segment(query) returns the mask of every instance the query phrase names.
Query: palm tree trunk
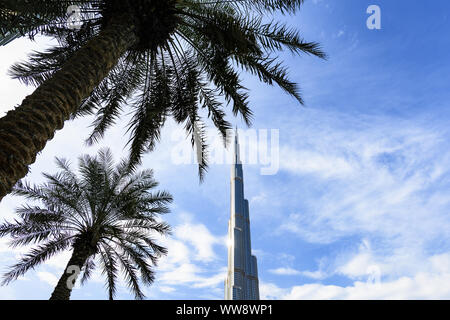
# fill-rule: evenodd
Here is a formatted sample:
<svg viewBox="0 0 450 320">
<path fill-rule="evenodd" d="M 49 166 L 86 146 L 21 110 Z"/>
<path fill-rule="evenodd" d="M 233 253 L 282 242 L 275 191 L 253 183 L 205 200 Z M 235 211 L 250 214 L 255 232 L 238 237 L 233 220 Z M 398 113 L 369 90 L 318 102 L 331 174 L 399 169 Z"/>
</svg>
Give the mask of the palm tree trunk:
<svg viewBox="0 0 450 320">
<path fill-rule="evenodd" d="M 51 296 L 49 300 L 70 300 L 72 289 L 82 268 L 85 264 L 87 260 L 92 253 L 88 246 L 75 245 L 71 258 L 68 263 Z"/>
<path fill-rule="evenodd" d="M 50 79 L 44 83 L 29 96 L 25 98 L 21 105 L 14 110 L 9 111 L 6 116 L 0 119 L 0 200 L 11 191 L 16 182 L 25 176 L 28 172 L 28 166 L 35 162 L 37 154 L 44 148 L 48 140 L 52 139 L 56 131 L 62 128 L 64 124 L 77 109 L 85 98 L 87 98 L 117 63 L 119 58 L 137 41 L 133 24 L 128 19 L 120 18 L 112 22 L 102 31 L 82 48 Z"/>
</svg>

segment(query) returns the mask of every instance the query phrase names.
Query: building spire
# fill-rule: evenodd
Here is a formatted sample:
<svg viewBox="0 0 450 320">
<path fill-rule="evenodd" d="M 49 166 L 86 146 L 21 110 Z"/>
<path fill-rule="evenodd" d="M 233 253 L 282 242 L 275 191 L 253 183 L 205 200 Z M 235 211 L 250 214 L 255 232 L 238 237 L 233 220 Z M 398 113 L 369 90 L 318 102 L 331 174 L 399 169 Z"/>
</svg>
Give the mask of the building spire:
<svg viewBox="0 0 450 320">
<path fill-rule="evenodd" d="M 228 225 L 228 263 L 227 276 L 225 282 L 225 300 L 259 300 L 259 285 L 256 256 L 252 255 L 251 246 L 250 226 L 249 205 L 248 201 L 244 196 L 244 181 L 243 170 L 239 155 L 240 153 L 238 130 L 236 126 L 235 132 L 234 155 L 234 162 L 231 168 L 231 188 L 230 219 Z"/>
<path fill-rule="evenodd" d="M 239 139 L 237 126 L 236 125 L 235 131 L 235 135 L 234 152 L 234 164 L 239 164 L 241 163 L 240 158 L 240 152 Z"/>
</svg>

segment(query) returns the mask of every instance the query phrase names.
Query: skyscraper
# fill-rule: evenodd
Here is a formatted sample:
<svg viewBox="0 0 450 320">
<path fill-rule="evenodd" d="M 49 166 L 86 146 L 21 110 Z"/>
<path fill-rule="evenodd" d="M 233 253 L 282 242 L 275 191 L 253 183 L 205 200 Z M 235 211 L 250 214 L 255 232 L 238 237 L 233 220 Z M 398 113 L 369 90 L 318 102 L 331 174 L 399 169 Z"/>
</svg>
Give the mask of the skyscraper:
<svg viewBox="0 0 450 320">
<path fill-rule="evenodd" d="M 240 160 L 240 152 L 237 131 L 236 131 L 233 162 L 231 170 L 231 198 L 230 219 L 228 225 L 228 270 L 225 282 L 225 300 L 259 300 L 259 288 L 257 266 L 257 260 L 255 256 L 251 255 L 251 242 L 250 231 L 249 208 L 248 200 L 244 199 L 244 185 L 242 164 Z"/>
</svg>

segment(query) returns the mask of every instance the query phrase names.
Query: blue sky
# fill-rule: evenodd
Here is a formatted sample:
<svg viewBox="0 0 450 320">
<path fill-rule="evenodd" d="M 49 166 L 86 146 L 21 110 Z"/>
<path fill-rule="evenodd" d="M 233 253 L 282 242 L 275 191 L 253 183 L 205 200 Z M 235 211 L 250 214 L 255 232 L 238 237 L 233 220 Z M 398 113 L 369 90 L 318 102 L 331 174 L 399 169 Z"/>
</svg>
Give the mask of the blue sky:
<svg viewBox="0 0 450 320">
<path fill-rule="evenodd" d="M 251 91 L 252 106 L 255 113 L 254 129 L 278 129 L 280 136 L 280 169 L 276 175 L 260 175 L 261 165 L 244 165 L 245 193 L 250 203 L 252 246 L 258 261 L 261 297 L 268 299 L 404 299 L 450 298 L 450 213 L 450 177 L 449 86 L 450 62 L 446 56 L 450 49 L 449 2 L 443 0 L 430 2 L 408 1 L 309 0 L 296 16 L 280 18 L 299 28 L 306 39 L 320 42 L 329 56 L 328 62 L 306 56 L 294 57 L 287 53 L 282 54 L 294 80 L 300 83 L 307 106 L 301 107 L 279 89 L 262 85 L 253 77 L 245 76 L 245 84 Z M 180 142 L 175 133 L 177 128 L 170 122 L 164 131 L 162 142 L 155 152 L 145 156 L 144 167 L 154 169 L 161 188 L 169 190 L 175 198 L 172 210 L 165 218 L 174 228 L 173 236 L 161 240 L 169 247 L 169 255 L 159 264 L 156 283 L 145 290 L 149 299 L 222 299 L 226 262 L 226 235 L 229 216 L 229 164 L 212 164 L 204 184 L 198 184 L 196 165 L 173 165 L 173 153 Z M 55 156 L 65 157 L 75 162 L 80 153 L 95 153 L 98 148 L 110 145 L 118 158 L 126 153 L 123 123 L 112 130 L 98 146 L 87 148 L 82 143 L 91 119 L 87 118 L 68 123 L 47 146 L 34 165 L 28 180 L 42 182 L 41 172 L 54 172 L 53 160 Z M 69 258 L 68 254 L 59 256 L 7 287 L 0 287 L 0 299 L 47 299 Z M 34 43 L 20 39 L 0 49 L 0 114 L 18 103 L 33 90 L 9 79 L 5 72 L 10 64 L 26 57 L 27 52 L 45 47 L 49 40 L 41 39 Z M 74 299 L 104 299 L 106 295 L 101 277 L 97 276 L 87 285 L 73 291 Z M 14 263 L 21 250 L 7 248 L 6 238 L 0 241 L 0 271 Z M 368 30 L 366 8 L 373 3 L 381 8 L 382 30 Z M 8 196 L 0 205 L 1 218 L 13 217 L 13 209 L 22 201 Z M 131 299 L 126 289 L 122 287 L 117 298 Z M 237 118 L 235 124 L 244 129 L 243 123 Z M 374 276 L 380 280 L 374 284 L 369 280 Z"/>
</svg>

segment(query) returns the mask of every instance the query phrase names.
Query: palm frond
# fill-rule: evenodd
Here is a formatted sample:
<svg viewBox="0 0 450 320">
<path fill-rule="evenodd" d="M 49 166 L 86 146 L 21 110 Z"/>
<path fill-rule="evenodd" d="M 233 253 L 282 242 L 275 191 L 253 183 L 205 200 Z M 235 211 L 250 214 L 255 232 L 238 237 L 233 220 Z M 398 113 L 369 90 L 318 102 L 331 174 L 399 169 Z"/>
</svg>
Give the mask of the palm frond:
<svg viewBox="0 0 450 320">
<path fill-rule="evenodd" d="M 100 82 L 90 96 L 85 98 L 72 118 L 87 115 L 96 115 L 92 125 L 93 129 L 86 141 L 89 145 L 98 142 L 105 134 L 107 129 L 118 121 L 127 110 L 132 114 L 128 127 L 130 156 L 129 169 L 133 169 L 140 163 L 142 155 L 153 150 L 160 137 L 162 128 L 169 116 L 184 127 L 191 139 L 199 157 L 199 177 L 202 182 L 207 170 L 208 147 L 205 142 L 204 128 L 199 124 L 200 130 L 195 130 L 195 124 L 202 122 L 198 112 L 201 107 L 207 109 L 209 118 L 224 138 L 231 125 L 225 118 L 225 107 L 231 104 L 233 116 L 240 116 L 249 127 L 254 116 L 250 106 L 250 97 L 237 69 L 244 70 L 257 76 L 259 80 L 270 85 L 276 84 L 300 103 L 304 102 L 297 84 L 289 78 L 286 66 L 276 58 L 281 50 L 288 50 L 295 54 L 306 54 L 325 59 L 326 55 L 318 43 L 304 40 L 299 31 L 283 23 L 267 19 L 277 13 L 292 14 L 301 8 L 304 0 L 268 0 L 202 1 L 192 0 L 160 2 L 150 1 L 140 3 L 148 9 L 146 15 L 141 15 L 144 11 L 121 1 L 91 0 L 66 1 L 50 7 L 56 1 L 46 0 L 36 0 L 32 4 L 23 0 L 11 3 L 25 20 L 12 23 L 8 27 L 18 26 L 23 32 L 33 34 L 40 32 L 55 37 L 60 45 L 46 51 L 33 53 L 28 60 L 12 67 L 11 74 L 26 84 L 39 85 L 49 79 L 90 39 L 96 35 L 119 14 L 127 14 L 133 17 L 139 40 L 117 62 L 107 77 Z M 79 30 L 71 30 L 61 22 L 68 17 L 65 10 L 70 3 L 79 6 L 83 24 Z M 33 20 L 37 13 L 43 20 Z"/>
<path fill-rule="evenodd" d="M 22 181 L 16 187 L 14 194 L 24 196 L 33 201 L 39 201 L 41 205 L 25 205 L 15 210 L 20 218 L 0 224 L 0 236 L 10 236 L 10 246 L 37 245 L 5 274 L 3 283 L 7 284 L 45 261 L 57 253 L 69 249 L 74 249 L 73 258 L 77 247 L 86 259 L 79 264 L 83 266 L 82 284 L 89 280 L 95 268 L 99 267 L 106 278 L 106 286 L 109 298 L 113 299 L 117 290 L 117 280 L 121 270 L 130 289 L 137 299 L 144 299 L 141 284 L 150 285 L 155 277 L 153 268 L 161 256 L 167 252 L 165 248 L 157 244 L 150 236 L 154 234 L 166 235 L 171 232 L 168 224 L 158 219 L 159 215 L 169 212 L 168 204 L 172 202 L 172 196 L 166 191 L 153 191 L 158 185 L 154 178 L 153 171 L 148 169 L 140 171 L 130 168 L 128 160 L 123 160 L 115 165 L 113 155 L 109 149 L 101 149 L 96 156 L 85 155 L 80 157 L 77 172 L 72 171 L 70 164 L 67 160 L 57 158 L 57 166 L 61 171 L 55 174 L 43 174 L 48 182 L 34 186 Z"/>
<path fill-rule="evenodd" d="M 71 241 L 73 237 L 63 234 L 52 240 L 48 241 L 37 247 L 32 249 L 20 259 L 18 263 L 12 266 L 9 271 L 5 274 L 3 278 L 2 285 L 8 284 L 12 281 L 25 274 L 29 270 L 34 268 L 46 260 L 58 253 L 66 249 L 71 245 Z"/>
</svg>

